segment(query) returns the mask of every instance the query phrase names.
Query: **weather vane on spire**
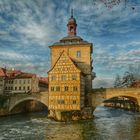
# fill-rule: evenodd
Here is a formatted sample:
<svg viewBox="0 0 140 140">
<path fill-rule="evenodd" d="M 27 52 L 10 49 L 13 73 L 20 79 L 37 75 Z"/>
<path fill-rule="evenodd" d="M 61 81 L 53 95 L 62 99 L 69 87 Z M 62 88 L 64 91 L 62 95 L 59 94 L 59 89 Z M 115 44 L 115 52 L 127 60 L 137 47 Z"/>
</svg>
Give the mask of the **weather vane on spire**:
<svg viewBox="0 0 140 140">
<path fill-rule="evenodd" d="M 73 17 L 73 7 L 71 10 L 71 17 Z"/>
</svg>

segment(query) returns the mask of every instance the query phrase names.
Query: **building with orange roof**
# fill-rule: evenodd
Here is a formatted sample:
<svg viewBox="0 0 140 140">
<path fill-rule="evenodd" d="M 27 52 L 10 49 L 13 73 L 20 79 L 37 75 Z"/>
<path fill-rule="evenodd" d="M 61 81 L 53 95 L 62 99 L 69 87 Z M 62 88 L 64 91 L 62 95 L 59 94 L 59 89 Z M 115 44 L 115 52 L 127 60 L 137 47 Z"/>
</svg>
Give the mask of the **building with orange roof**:
<svg viewBox="0 0 140 140">
<path fill-rule="evenodd" d="M 7 77 L 5 83 L 5 93 L 34 93 L 39 92 L 39 88 L 38 86 L 39 80 L 37 76 L 35 75 L 37 74 L 35 74 L 20 72 L 20 73 L 13 75 Z"/>
<path fill-rule="evenodd" d="M 4 68 L 0 68 L 0 94 L 6 94 L 23 93 L 37 93 L 43 91 L 47 91 L 48 89 L 48 78 L 46 77 L 39 77 L 35 74 L 24 72 L 23 72 L 20 70 L 11 69 L 11 70 Z"/>
</svg>

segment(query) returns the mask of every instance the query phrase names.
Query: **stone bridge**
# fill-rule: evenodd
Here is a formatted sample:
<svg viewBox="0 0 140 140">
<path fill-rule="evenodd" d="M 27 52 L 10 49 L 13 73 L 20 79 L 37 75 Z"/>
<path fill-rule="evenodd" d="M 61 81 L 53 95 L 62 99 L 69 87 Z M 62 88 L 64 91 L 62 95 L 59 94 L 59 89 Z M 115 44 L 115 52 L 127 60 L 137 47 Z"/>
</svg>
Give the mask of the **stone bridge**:
<svg viewBox="0 0 140 140">
<path fill-rule="evenodd" d="M 32 100 L 34 100 L 42 103 L 43 104 L 48 107 L 48 92 L 47 91 L 45 92 L 36 93 L 28 94 L 15 94 L 10 96 L 9 101 L 9 112 L 11 112 L 14 107 L 15 107 L 19 104 L 25 101 Z"/>
<path fill-rule="evenodd" d="M 132 100 L 135 100 L 138 104 L 140 107 L 140 88 L 114 88 L 106 89 L 100 88 L 102 89 L 95 89 L 90 93 L 88 95 L 90 106 L 93 106 L 91 107 L 95 108 L 100 105 L 105 101 L 114 97 L 126 97 Z M 30 95 L 26 94 L 16 94 L 11 96 L 9 102 L 9 112 L 16 106 L 21 103 L 25 101 L 32 100 L 34 100 L 40 102 L 48 107 L 48 91 L 44 92 L 36 93 Z"/>
<path fill-rule="evenodd" d="M 131 100 L 135 100 L 138 104 L 140 107 L 140 88 L 109 88 L 107 89 L 101 88 L 99 89 L 94 89 L 91 93 L 87 94 L 90 96 L 88 96 L 90 105 L 94 108 L 95 108 L 100 105 L 105 101 L 114 97 L 125 97 L 130 99 Z"/>
</svg>

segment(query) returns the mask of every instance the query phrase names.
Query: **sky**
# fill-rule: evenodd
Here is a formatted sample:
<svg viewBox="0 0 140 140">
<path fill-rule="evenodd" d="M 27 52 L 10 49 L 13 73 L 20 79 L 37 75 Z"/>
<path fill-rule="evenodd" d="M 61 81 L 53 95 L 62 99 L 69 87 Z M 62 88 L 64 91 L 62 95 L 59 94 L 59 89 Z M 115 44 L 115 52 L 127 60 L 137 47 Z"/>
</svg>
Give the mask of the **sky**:
<svg viewBox="0 0 140 140">
<path fill-rule="evenodd" d="M 0 0 L 0 67 L 3 67 L 19 69 L 23 71 L 35 73 L 41 76 L 47 76 L 47 72 L 50 68 L 50 51 L 48 46 L 58 41 L 65 36 L 67 36 L 67 23 L 70 16 L 70 11 L 72 7 L 74 10 L 74 16 L 77 22 L 77 35 L 81 37 L 85 40 L 93 44 L 93 55 L 92 53 L 94 72 L 96 73 L 96 77 L 93 83 L 93 88 L 102 87 L 112 87 L 117 74 L 123 75 L 123 73 L 127 70 L 129 66 L 137 67 L 140 62 L 140 0 Z"/>
</svg>

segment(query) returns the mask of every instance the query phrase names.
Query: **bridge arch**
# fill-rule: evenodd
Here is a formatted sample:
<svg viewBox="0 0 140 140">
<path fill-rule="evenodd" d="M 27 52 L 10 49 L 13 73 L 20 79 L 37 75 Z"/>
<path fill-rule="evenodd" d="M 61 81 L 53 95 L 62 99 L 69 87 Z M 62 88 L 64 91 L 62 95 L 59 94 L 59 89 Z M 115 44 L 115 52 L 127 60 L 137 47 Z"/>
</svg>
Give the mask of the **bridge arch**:
<svg viewBox="0 0 140 140">
<path fill-rule="evenodd" d="M 94 107 L 92 108 L 96 108 L 96 107 L 101 105 L 101 104 L 107 100 L 112 99 L 110 98 L 120 97 L 124 97 L 128 98 L 137 104 L 138 104 L 139 108 L 140 106 L 140 88 L 112 88 L 108 89 L 96 89 L 89 94 L 89 98 L 90 104 Z"/>
<path fill-rule="evenodd" d="M 31 96 L 27 97 L 29 96 L 25 97 L 23 99 L 23 97 L 16 99 L 16 97 L 11 97 L 9 105 L 9 112 L 10 112 L 17 106 L 21 103 L 27 101 L 32 101 L 30 100 L 35 101 L 36 101 L 41 103 L 47 107 L 48 109 L 48 98 L 44 97 L 38 98 L 40 97 L 29 97 Z"/>
<path fill-rule="evenodd" d="M 115 96 L 111 98 L 103 101 L 104 105 L 104 106 L 116 108 L 119 108 L 127 110 L 135 111 L 139 111 L 139 103 L 137 99 L 137 98 L 129 96 Z"/>
</svg>

